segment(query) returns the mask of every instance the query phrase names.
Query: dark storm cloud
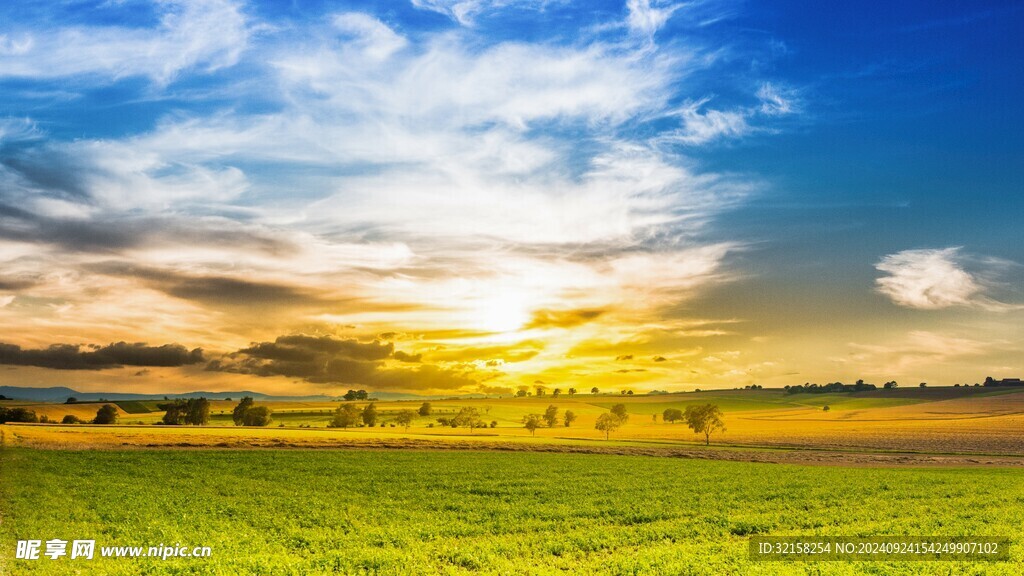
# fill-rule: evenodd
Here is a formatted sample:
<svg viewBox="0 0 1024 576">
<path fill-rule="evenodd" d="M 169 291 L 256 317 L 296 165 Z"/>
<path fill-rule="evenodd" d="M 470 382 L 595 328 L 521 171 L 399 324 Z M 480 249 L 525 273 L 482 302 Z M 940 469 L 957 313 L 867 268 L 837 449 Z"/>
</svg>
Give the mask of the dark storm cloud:
<svg viewBox="0 0 1024 576">
<path fill-rule="evenodd" d="M 328 384 L 358 385 L 371 389 L 385 390 L 392 389 L 412 390 L 417 389 L 452 389 L 474 384 L 475 380 L 462 372 L 422 364 L 413 368 L 392 368 L 384 361 L 391 359 L 408 363 L 419 363 L 419 355 L 411 355 L 395 350 L 393 343 L 363 342 L 352 339 L 340 339 L 327 336 L 291 335 L 278 337 L 274 342 L 260 342 L 210 362 L 206 370 L 231 372 L 261 376 L 281 376 L 302 378 L 310 382 Z"/>
<path fill-rule="evenodd" d="M 298 247 L 291 242 L 262 229 L 220 218 L 189 218 L 125 216 L 106 216 L 89 219 L 55 218 L 35 213 L 0 202 L 0 238 L 46 245 L 56 246 L 68 252 L 89 252 L 112 253 L 134 248 L 185 245 L 205 246 L 212 245 L 232 247 L 278 255 L 287 255 L 297 251 Z"/>
<path fill-rule="evenodd" d="M 292 335 L 278 337 L 273 343 L 267 342 L 259 343 L 238 352 L 254 357 L 270 360 L 310 361 L 325 355 L 363 361 L 372 361 L 381 360 L 391 357 L 394 350 L 393 344 L 376 342 L 362 343 L 353 339 L 337 339 L 327 336 Z"/>
<path fill-rule="evenodd" d="M 0 277 L 0 291 L 17 291 L 26 289 L 37 285 L 38 281 L 33 279 L 15 278 L 8 278 Z"/>
<path fill-rule="evenodd" d="M 422 360 L 422 354 L 408 354 L 404 352 L 400 351 L 396 351 L 393 356 L 397 360 L 402 362 L 411 363 L 420 363 Z"/>
<path fill-rule="evenodd" d="M 203 351 L 197 348 L 190 351 L 182 345 L 172 344 L 157 346 L 149 346 L 144 343 L 117 342 L 103 347 L 94 346 L 86 347 L 70 344 L 55 344 L 43 349 L 24 349 L 16 345 L 0 343 L 0 364 L 32 366 L 63 370 L 94 370 L 119 367 L 124 365 L 133 366 L 172 367 L 194 364 L 204 361 Z"/>
<path fill-rule="evenodd" d="M 116 261 L 109 261 L 84 266 L 87 271 L 111 276 L 135 278 L 152 288 L 176 297 L 218 307 L 291 306 L 308 306 L 332 302 L 307 289 L 288 285 L 253 281 L 221 276 L 195 276 L 183 274 L 174 271 L 134 265 Z"/>
<path fill-rule="evenodd" d="M 176 282 L 163 288 L 166 293 L 180 298 L 218 305 L 250 305 L 254 304 L 275 305 L 301 305 L 317 300 L 316 296 L 302 289 L 278 284 L 256 282 L 224 277 L 209 276 L 206 277 L 183 278 Z"/>
<path fill-rule="evenodd" d="M 21 186 L 40 192 L 47 196 L 69 199 L 86 199 L 90 197 L 88 190 L 82 185 L 83 180 L 80 176 L 89 168 L 78 159 L 62 151 L 50 147 L 9 145 L 0 150 L 0 162 Z"/>
</svg>

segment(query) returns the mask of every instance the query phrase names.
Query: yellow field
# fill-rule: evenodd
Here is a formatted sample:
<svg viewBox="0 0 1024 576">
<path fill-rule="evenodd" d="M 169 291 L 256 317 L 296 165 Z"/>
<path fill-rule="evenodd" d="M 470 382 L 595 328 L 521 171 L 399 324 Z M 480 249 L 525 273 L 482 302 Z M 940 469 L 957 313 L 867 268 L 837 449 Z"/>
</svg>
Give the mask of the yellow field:
<svg viewBox="0 0 1024 576">
<path fill-rule="evenodd" d="M 882 391 L 863 394 L 787 395 L 777 391 L 726 391 L 677 395 L 624 397 L 579 395 L 570 397 L 484 399 L 432 401 L 433 415 L 419 418 L 408 431 L 388 423 L 398 410 L 419 408 L 420 401 L 376 402 L 384 427 L 337 430 L 324 428 L 338 402 L 266 402 L 274 411 L 274 424 L 265 429 L 244 429 L 231 426 L 229 416 L 235 401 L 213 401 L 211 427 L 116 426 L 7 426 L 7 441 L 17 438 L 32 444 L 99 447 L 189 445 L 214 446 L 264 445 L 329 445 L 340 441 L 513 442 L 568 444 L 605 442 L 602 433 L 594 429 L 595 420 L 615 403 L 625 403 L 630 414 L 629 422 L 611 435 L 614 443 L 694 445 L 703 441 L 682 423 L 666 424 L 660 420 L 664 408 L 711 402 L 723 407 L 727 430 L 711 437 L 717 446 L 833 450 L 887 451 L 960 454 L 1024 456 L 1024 390 L 969 390 L 940 389 L 889 395 Z M 533 437 L 521 424 L 523 415 L 541 413 L 551 404 L 576 413 L 579 419 L 570 427 L 540 428 Z M 440 426 L 435 418 L 454 415 L 464 406 L 476 406 L 486 422 L 497 421 L 497 427 L 475 430 Z M 88 418 L 98 405 L 72 405 L 39 404 L 26 406 L 57 420 L 68 413 Z M 158 422 L 162 413 L 121 414 L 123 423 Z M 827 402 L 832 410 L 825 412 L 820 407 Z"/>
</svg>

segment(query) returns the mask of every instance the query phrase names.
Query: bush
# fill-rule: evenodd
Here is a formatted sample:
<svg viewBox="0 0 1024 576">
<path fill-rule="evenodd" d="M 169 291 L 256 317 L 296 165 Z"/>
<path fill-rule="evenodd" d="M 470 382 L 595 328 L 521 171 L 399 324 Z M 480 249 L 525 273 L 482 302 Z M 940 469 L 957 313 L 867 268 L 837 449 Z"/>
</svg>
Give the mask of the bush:
<svg viewBox="0 0 1024 576">
<path fill-rule="evenodd" d="M 78 417 L 74 415 L 69 414 L 64 416 L 61 422 L 63 424 L 78 424 L 83 423 Z"/>
<path fill-rule="evenodd" d="M 335 412 L 333 418 L 327 427 L 340 428 L 347 428 L 351 426 L 356 426 L 359 422 L 361 415 L 361 411 L 357 406 L 350 404 L 341 404 Z"/>
<path fill-rule="evenodd" d="M 179 399 L 169 403 L 158 404 L 157 408 L 165 411 L 162 421 L 163 424 L 172 425 L 181 425 L 185 424 L 196 425 L 204 425 L 209 423 L 210 406 L 209 401 L 205 398 L 193 398 L 188 400 Z"/>
<path fill-rule="evenodd" d="M 117 409 L 113 404 L 106 404 L 98 409 L 96 416 L 93 421 L 93 423 L 107 425 L 116 424 L 119 417 Z"/>
<path fill-rule="evenodd" d="M 264 406 L 253 406 L 246 410 L 243 416 L 243 426 L 266 426 L 270 424 L 272 420 L 271 416 L 273 411 L 269 408 Z"/>
<path fill-rule="evenodd" d="M 370 402 L 362 412 L 362 419 L 366 426 L 371 427 L 375 426 L 377 422 L 378 411 L 374 403 Z"/>
<path fill-rule="evenodd" d="M 11 422 L 16 422 L 33 423 L 40 422 L 35 412 L 31 410 L 23 408 L 4 408 L 0 407 L 0 423 Z"/>
</svg>

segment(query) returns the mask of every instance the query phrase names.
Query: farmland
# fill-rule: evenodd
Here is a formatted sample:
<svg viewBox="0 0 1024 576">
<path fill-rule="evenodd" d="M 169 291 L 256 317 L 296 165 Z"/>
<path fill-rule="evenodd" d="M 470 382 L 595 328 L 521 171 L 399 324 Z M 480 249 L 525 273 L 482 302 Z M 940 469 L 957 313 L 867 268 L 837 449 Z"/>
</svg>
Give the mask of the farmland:
<svg viewBox="0 0 1024 576">
<path fill-rule="evenodd" d="M 750 535 L 1016 535 L 1024 506 L 1024 390 L 941 389 L 788 395 L 776 390 L 737 390 L 665 395 L 433 400 L 431 416 L 417 417 L 408 430 L 393 423 L 397 411 L 418 408 L 421 402 L 377 402 L 381 427 L 326 428 L 337 402 L 266 402 L 275 420 L 267 427 L 233 427 L 229 414 L 237 401 L 212 401 L 209 426 L 159 426 L 158 402 L 118 402 L 121 425 L 8 424 L 0 426 L 0 573 L 66 574 L 73 565 L 69 559 L 30 561 L 13 560 L 14 541 L 34 538 L 97 539 L 97 545 L 154 546 L 165 544 L 212 547 L 211 559 L 112 558 L 91 560 L 87 571 L 114 574 L 320 574 L 594 573 L 598 574 L 845 573 L 947 574 L 972 573 L 1016 574 L 1024 568 L 1024 555 L 1015 543 L 1010 562 L 977 564 L 947 562 L 788 564 L 751 562 L 746 547 Z M 723 407 L 727 429 L 707 445 L 683 424 L 662 422 L 663 410 L 707 403 Z M 542 427 L 532 434 L 522 426 L 523 415 L 542 413 L 551 404 L 580 416 L 572 426 Z M 59 419 L 66 412 L 88 417 L 101 403 L 45 404 L 5 401 Z M 606 440 L 593 423 L 618 402 L 626 405 L 629 421 Z M 436 420 L 474 406 L 489 426 L 472 430 L 441 425 Z"/>
<path fill-rule="evenodd" d="M 805 573 L 827 568 L 828 573 L 857 573 L 861 570 L 898 574 L 1021 573 L 1024 557 L 1016 546 L 1011 562 L 986 565 L 926 562 L 894 564 L 801 564 L 753 563 L 746 558 L 746 542 L 751 534 L 857 535 L 862 534 L 1017 534 L 1024 501 L 1024 472 L 1005 469 L 897 469 L 816 467 L 620 456 L 527 453 L 406 451 L 209 450 L 60 451 L 8 448 L 2 452 L 0 548 L 7 572 L 37 574 L 69 574 L 72 560 L 14 561 L 10 556 L 14 540 L 32 538 L 97 538 L 97 545 L 155 545 L 162 543 L 211 546 L 211 559 L 96 559 L 77 566 L 108 574 L 250 574 L 374 573 L 379 574 L 547 573 L 644 574 Z"/>
<path fill-rule="evenodd" d="M 696 445 L 700 439 L 682 423 L 663 423 L 661 415 L 665 409 L 707 403 L 717 404 L 725 413 L 726 431 L 715 436 L 712 444 L 737 448 L 799 449 L 975 455 L 1024 456 L 1024 391 L 1018 389 L 938 388 L 823 394 L 786 394 L 777 390 L 736 390 L 649 396 L 585 395 L 554 397 L 471 399 L 434 401 L 432 415 L 416 418 L 408 430 L 393 423 L 397 411 L 419 408 L 419 401 L 376 402 L 381 422 L 373 428 L 326 429 L 337 402 L 262 402 L 274 410 L 272 426 L 257 430 L 233 427 L 230 414 L 236 402 L 212 400 L 210 427 L 173 427 L 151 426 L 163 417 L 153 401 L 129 406 L 135 413 L 120 410 L 123 428 L 31 426 L 7 427 L 8 442 L 18 439 L 37 448 L 53 445 L 61 448 L 188 445 L 237 447 L 247 445 L 347 446 L 358 440 L 461 442 L 499 441 L 520 444 L 595 444 L 604 438 L 594 427 L 595 420 L 617 403 L 625 404 L 631 418 L 609 441 L 678 446 Z M 549 404 L 575 413 L 579 419 L 571 426 L 544 427 L 532 434 L 521 425 L 524 415 L 542 413 Z M 99 404 L 18 404 L 58 420 L 69 412 L 84 418 L 92 416 Z M 450 428 L 436 423 L 438 417 L 451 416 L 466 406 L 477 408 L 486 424 L 495 423 L 485 429 Z"/>
</svg>

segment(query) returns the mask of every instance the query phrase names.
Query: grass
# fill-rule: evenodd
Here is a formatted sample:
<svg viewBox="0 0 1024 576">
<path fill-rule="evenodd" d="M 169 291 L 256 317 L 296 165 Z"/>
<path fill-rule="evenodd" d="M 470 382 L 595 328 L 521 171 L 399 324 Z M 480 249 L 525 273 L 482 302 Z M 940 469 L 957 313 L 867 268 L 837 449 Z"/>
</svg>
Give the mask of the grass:
<svg viewBox="0 0 1024 576">
<path fill-rule="evenodd" d="M 902 574 L 1021 573 L 1024 557 L 1016 544 L 1011 562 L 995 564 L 939 563 L 753 563 L 746 558 L 746 542 L 751 534 L 883 535 L 991 535 L 1017 538 L 1024 509 L 1024 472 L 1004 469 L 848 469 L 638 457 L 534 453 L 330 451 L 40 451 L 10 447 L 0 453 L 0 572 L 18 574 L 68 574 L 73 565 L 69 559 L 21 561 L 11 559 L 16 539 L 97 539 L 97 546 L 178 544 L 211 546 L 214 555 L 208 559 L 96 559 L 79 565 L 90 574 L 461 574 L 474 572 L 499 574 L 682 574 L 871 573 Z"/>
<path fill-rule="evenodd" d="M 117 401 L 113 403 L 125 412 L 132 415 L 141 414 L 147 414 L 158 409 L 154 406 L 152 409 L 143 402 L 139 401 Z"/>
</svg>

